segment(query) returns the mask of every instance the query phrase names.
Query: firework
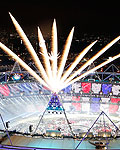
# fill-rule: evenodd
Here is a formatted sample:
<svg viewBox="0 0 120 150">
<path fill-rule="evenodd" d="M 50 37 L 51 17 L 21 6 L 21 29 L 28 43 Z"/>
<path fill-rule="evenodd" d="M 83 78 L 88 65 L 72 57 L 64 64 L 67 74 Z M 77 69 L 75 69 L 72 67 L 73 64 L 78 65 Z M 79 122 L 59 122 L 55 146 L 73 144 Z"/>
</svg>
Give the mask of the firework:
<svg viewBox="0 0 120 150">
<path fill-rule="evenodd" d="M 44 81 L 44 79 L 43 81 L 37 73 L 36 75 L 36 72 L 31 69 L 27 64 L 14 53 L 8 48 L 3 44 L 0 42 L 0 46 L 8 55 L 12 56 L 13 60 L 14 59 L 24 68 L 37 80 L 42 84 L 47 87 L 50 88 L 48 86 Z"/>
<path fill-rule="evenodd" d="M 82 74 L 78 77 L 76 77 L 76 78 L 72 80 L 68 83 L 65 84 L 65 87 L 60 88 L 62 89 L 66 87 L 66 86 L 70 86 L 69 85 L 74 83 L 75 82 L 88 75 L 95 72 L 95 71 L 109 63 L 120 57 L 120 54 L 117 55 L 113 57 L 111 57 L 107 60 L 95 67 L 89 70 Z"/>
<path fill-rule="evenodd" d="M 91 48 L 97 41 L 94 42 L 87 47 L 79 54 L 75 60 L 71 65 L 66 71 L 63 75 L 61 79 L 62 82 L 64 82 L 64 81 L 70 74 L 77 65 L 81 60 L 84 56 Z"/>
<path fill-rule="evenodd" d="M 81 67 L 73 74 L 68 78 L 66 78 L 68 79 L 64 82 L 67 83 L 71 80 L 76 76 L 81 73 L 84 69 L 92 63 L 94 62 L 92 61 L 94 61 L 100 56 L 114 44 L 120 39 L 120 36 L 119 36 L 116 38 L 108 44 L 95 55 L 91 58 L 84 64 L 81 66 L 83 67 Z"/>
<path fill-rule="evenodd" d="M 66 62 L 69 52 L 69 51 L 71 44 L 73 36 L 74 28 L 72 28 L 72 29 L 66 41 L 66 42 L 63 52 L 60 63 L 58 70 L 58 74 L 57 77 L 59 81 L 64 70 L 64 65 L 65 67 Z"/>
<path fill-rule="evenodd" d="M 12 13 L 9 13 L 14 25 L 16 29 L 16 30 L 20 36 L 25 45 L 27 49 L 30 53 L 35 63 L 41 74 L 43 78 L 47 83 L 48 85 L 49 83 L 49 81 L 48 76 L 47 76 L 45 71 L 36 53 L 33 47 L 27 37 L 22 29 L 18 23 L 15 19 L 11 14 Z"/>
<path fill-rule="evenodd" d="M 44 62 L 47 75 L 50 80 L 52 79 L 52 73 L 50 64 L 49 57 L 47 51 L 46 44 L 45 46 L 45 41 L 39 28 L 38 26 L 38 39 L 40 48 L 42 53 L 40 53 L 44 56 L 43 57 Z"/>
<path fill-rule="evenodd" d="M 72 29 L 70 33 L 69 34 L 64 47 L 63 52 L 61 55 L 60 62 L 58 62 L 59 55 L 58 51 L 57 32 L 57 28 L 55 18 L 54 20 L 52 28 L 51 49 L 51 53 L 48 53 L 46 46 L 45 41 L 39 28 L 38 26 L 38 39 L 42 57 L 44 62 L 44 64 L 42 64 L 33 47 L 22 29 L 18 23 L 13 16 L 9 13 L 15 27 L 18 33 L 23 41 L 25 45 L 32 57 L 41 75 L 41 77 L 34 71 L 21 59 L 14 53 L 2 43 L 0 43 L 0 48 L 2 49 L 8 54 L 12 57 L 23 67 L 38 81 L 43 85 L 49 88 L 53 93 L 57 93 L 64 88 L 86 76 L 90 74 L 95 72 L 96 70 L 109 63 L 120 57 L 120 54 L 117 55 L 93 68 L 83 73 L 81 72 L 92 63 L 106 51 L 114 44 L 120 39 L 120 36 L 119 36 L 109 43 L 96 54 L 80 67 L 77 71 L 73 72 L 75 68 L 83 58 L 85 55 L 92 47 L 97 41 L 95 41 L 88 46 L 78 55 L 74 61 L 68 68 L 64 73 L 64 67 L 65 67 L 70 48 L 73 36 L 74 30 L 74 26 Z M 75 76 L 80 75 L 77 77 Z"/>
</svg>

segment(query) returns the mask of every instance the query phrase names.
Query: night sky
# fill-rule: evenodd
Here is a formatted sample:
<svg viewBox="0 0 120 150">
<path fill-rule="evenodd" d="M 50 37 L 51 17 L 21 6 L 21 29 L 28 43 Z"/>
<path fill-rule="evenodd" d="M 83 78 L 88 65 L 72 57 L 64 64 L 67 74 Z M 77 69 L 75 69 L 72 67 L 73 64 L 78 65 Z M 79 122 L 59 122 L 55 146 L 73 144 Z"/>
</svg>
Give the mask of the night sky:
<svg viewBox="0 0 120 150">
<path fill-rule="evenodd" d="M 14 27 L 8 13 L 10 11 L 12 14 L 23 28 L 26 32 L 38 31 L 37 30 L 36 26 L 40 26 L 43 32 L 43 34 L 48 34 L 46 33 L 51 32 L 51 28 L 54 17 L 56 19 L 59 33 L 64 35 L 65 33 L 68 34 L 72 27 L 75 26 L 75 34 L 78 35 L 82 33 L 108 33 L 112 34 L 116 36 L 120 35 L 120 10 L 119 3 L 115 3 L 114 1 L 108 1 L 108 3 L 103 3 L 103 1 L 98 1 L 94 2 L 94 3 L 89 0 L 87 1 L 76 0 L 68 1 L 70 2 L 65 1 L 65 3 L 62 1 L 56 1 L 54 4 L 54 1 L 48 1 L 50 2 L 44 0 L 43 3 L 41 0 L 37 1 L 36 0 L 26 1 L 18 1 L 16 0 L 16 2 L 8 1 L 9 2 L 3 1 L 5 2 L 1 1 L 0 8 L 0 15 L 1 21 L 0 25 L 2 28 L 6 28 L 9 30 L 14 30 Z"/>
</svg>

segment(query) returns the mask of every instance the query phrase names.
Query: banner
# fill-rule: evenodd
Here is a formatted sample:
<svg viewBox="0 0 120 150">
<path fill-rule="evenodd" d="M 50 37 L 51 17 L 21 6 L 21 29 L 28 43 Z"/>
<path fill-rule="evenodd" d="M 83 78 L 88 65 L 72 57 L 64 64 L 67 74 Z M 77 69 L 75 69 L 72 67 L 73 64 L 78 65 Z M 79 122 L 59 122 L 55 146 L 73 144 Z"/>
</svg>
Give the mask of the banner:
<svg viewBox="0 0 120 150">
<path fill-rule="evenodd" d="M 82 91 L 85 93 L 89 93 L 91 90 L 91 83 L 87 83 L 83 82 L 81 83 Z"/>
<path fill-rule="evenodd" d="M 72 89 L 73 93 L 79 93 L 81 90 L 81 83 L 79 82 L 74 83 L 72 85 Z"/>
<path fill-rule="evenodd" d="M 92 90 L 94 94 L 99 94 L 101 90 L 101 84 L 99 83 L 92 83 L 92 89 L 90 90 Z"/>
<path fill-rule="evenodd" d="M 69 86 L 63 89 L 62 91 L 65 93 L 71 93 L 72 89 L 72 85 L 69 85 Z"/>
<path fill-rule="evenodd" d="M 75 111 L 81 111 L 81 103 L 72 103 L 73 107 L 74 105 Z"/>
<path fill-rule="evenodd" d="M 116 103 L 120 102 L 120 98 L 111 98 L 111 102 L 114 103 L 118 104 Z"/>
<path fill-rule="evenodd" d="M 9 96 L 10 92 L 10 91 L 7 85 L 6 84 L 4 85 L 0 85 L 0 93 L 5 96 Z"/>
<path fill-rule="evenodd" d="M 102 84 L 102 90 L 103 94 L 109 94 L 111 92 L 112 88 L 112 84 Z"/>
<path fill-rule="evenodd" d="M 112 87 L 112 91 L 113 95 L 117 95 L 120 94 L 120 85 L 113 85 Z"/>
<path fill-rule="evenodd" d="M 32 91 L 31 84 L 27 83 L 20 83 L 22 84 L 18 84 L 18 86 L 20 90 L 21 91 L 26 93 L 30 93 Z"/>
<path fill-rule="evenodd" d="M 92 102 L 90 106 L 91 112 L 95 112 L 93 113 L 98 112 L 100 111 L 100 98 L 92 98 L 91 100 Z"/>
<path fill-rule="evenodd" d="M 72 100 L 75 101 L 80 101 L 80 96 L 72 96 Z"/>
</svg>

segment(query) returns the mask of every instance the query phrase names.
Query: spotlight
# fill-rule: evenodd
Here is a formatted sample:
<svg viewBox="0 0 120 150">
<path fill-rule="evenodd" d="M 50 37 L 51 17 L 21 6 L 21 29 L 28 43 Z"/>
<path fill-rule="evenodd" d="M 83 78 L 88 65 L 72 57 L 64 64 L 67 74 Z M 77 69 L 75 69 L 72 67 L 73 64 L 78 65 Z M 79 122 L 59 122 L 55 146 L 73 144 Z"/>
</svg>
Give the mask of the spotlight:
<svg viewBox="0 0 120 150">
<path fill-rule="evenodd" d="M 55 133 L 51 133 L 51 136 L 54 137 L 57 135 Z"/>
<path fill-rule="evenodd" d="M 112 94 L 112 92 L 110 92 L 110 97 Z"/>
</svg>

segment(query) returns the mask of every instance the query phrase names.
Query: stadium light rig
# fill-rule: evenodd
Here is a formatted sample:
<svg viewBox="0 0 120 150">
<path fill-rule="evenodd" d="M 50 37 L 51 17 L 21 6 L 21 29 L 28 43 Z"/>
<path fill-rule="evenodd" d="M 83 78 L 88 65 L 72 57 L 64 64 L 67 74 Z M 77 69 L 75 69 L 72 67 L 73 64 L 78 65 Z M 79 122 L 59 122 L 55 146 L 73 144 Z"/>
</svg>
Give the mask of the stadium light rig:
<svg viewBox="0 0 120 150">
<path fill-rule="evenodd" d="M 93 42 L 89 45 L 75 58 L 74 62 L 69 65 L 68 69 L 64 70 L 67 59 L 69 52 L 73 36 L 74 31 L 74 27 L 73 27 L 68 36 L 64 47 L 63 52 L 60 57 L 58 50 L 57 35 L 57 31 L 56 20 L 54 19 L 52 28 L 51 47 L 51 53 L 48 53 L 45 41 L 39 27 L 38 28 L 38 39 L 41 52 L 40 52 L 44 62 L 44 64 L 42 64 L 33 47 L 21 27 L 11 13 L 9 13 L 9 14 L 16 29 L 24 44 L 31 55 L 34 62 L 39 71 L 41 76 L 40 76 L 33 70 L 20 58 L 13 52 L 10 49 L 0 42 L 0 48 L 9 55 L 14 58 L 15 62 L 16 61 L 24 68 L 38 81 L 43 85 L 53 92 L 53 94 L 56 93 L 56 94 L 71 84 L 77 81 L 91 73 L 95 72 L 96 70 L 109 63 L 120 57 L 120 54 L 117 55 L 113 57 L 93 68 L 83 73 L 82 73 L 85 68 L 86 68 L 92 63 L 106 51 L 114 44 L 120 39 L 120 36 L 119 36 L 109 43 L 96 54 L 86 62 L 76 71 L 72 74 L 71 74 L 82 59 L 85 55 L 94 45 L 97 41 L 97 40 Z M 58 60 L 59 56 L 60 58 L 58 62 Z M 80 75 L 80 76 L 77 75 L 81 74 Z"/>
</svg>

